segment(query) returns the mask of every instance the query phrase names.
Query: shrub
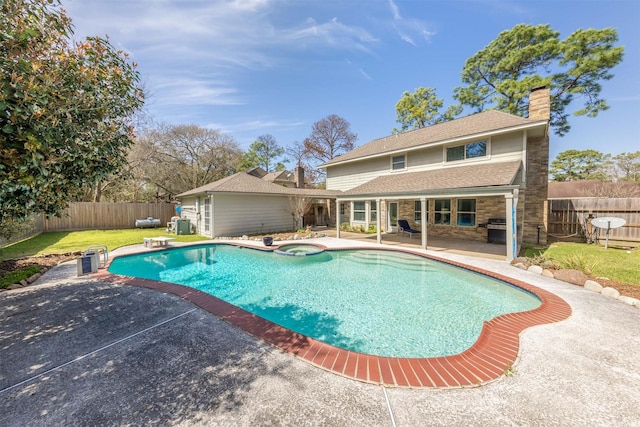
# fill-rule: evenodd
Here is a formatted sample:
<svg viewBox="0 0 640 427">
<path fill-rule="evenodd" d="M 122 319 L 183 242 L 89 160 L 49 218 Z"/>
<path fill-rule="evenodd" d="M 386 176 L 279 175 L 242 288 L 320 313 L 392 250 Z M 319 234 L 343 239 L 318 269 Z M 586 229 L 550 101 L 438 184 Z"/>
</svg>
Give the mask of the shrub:
<svg viewBox="0 0 640 427">
<path fill-rule="evenodd" d="M 562 267 L 555 261 L 540 254 L 529 258 L 531 265 L 536 265 L 541 267 L 545 269 L 558 269 Z"/>
<path fill-rule="evenodd" d="M 562 268 L 579 270 L 583 272 L 588 275 L 592 275 L 597 268 L 598 262 L 594 260 L 590 261 L 582 254 L 577 253 L 573 253 L 562 257 L 558 259 L 558 262 Z"/>
<path fill-rule="evenodd" d="M 18 283 L 23 280 L 41 271 L 40 267 L 32 265 L 20 270 L 10 272 L 0 277 L 0 288 L 5 288 L 15 283 Z"/>
</svg>

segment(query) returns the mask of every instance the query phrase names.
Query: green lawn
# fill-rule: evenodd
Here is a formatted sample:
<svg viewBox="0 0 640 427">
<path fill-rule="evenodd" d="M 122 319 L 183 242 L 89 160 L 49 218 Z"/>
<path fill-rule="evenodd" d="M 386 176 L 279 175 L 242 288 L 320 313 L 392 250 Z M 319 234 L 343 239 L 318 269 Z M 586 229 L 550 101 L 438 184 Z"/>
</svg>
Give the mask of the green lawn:
<svg viewBox="0 0 640 427">
<path fill-rule="evenodd" d="M 606 249 L 601 245 L 581 243 L 554 243 L 545 249 L 528 249 L 525 255 L 529 257 L 535 257 L 539 260 L 543 258 L 554 262 L 564 268 L 575 268 L 595 277 L 605 277 L 618 282 L 640 286 L 640 247 L 632 250 L 613 247 Z"/>
<path fill-rule="evenodd" d="M 136 229 L 83 231 L 71 232 L 56 232 L 44 233 L 26 240 L 0 249 L 0 261 L 11 259 L 48 254 L 58 254 L 84 250 L 93 245 L 106 245 L 109 251 L 124 246 L 142 243 L 144 237 L 169 236 L 163 228 L 155 229 Z M 208 238 L 198 235 L 170 235 L 180 242 L 188 242 L 206 240 Z"/>
</svg>

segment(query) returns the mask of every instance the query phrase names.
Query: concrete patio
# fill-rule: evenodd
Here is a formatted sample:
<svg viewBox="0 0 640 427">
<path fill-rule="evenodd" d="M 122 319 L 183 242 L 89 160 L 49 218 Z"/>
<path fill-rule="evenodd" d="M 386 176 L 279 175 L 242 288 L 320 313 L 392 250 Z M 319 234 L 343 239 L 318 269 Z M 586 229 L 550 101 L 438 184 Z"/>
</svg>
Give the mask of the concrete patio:
<svg viewBox="0 0 640 427">
<path fill-rule="evenodd" d="M 357 382 L 323 371 L 261 342 L 212 315 L 176 297 L 147 289 L 106 283 L 76 275 L 75 263 L 63 264 L 47 272 L 34 286 L 0 293 L 0 346 L 3 360 L 0 369 L 0 426 L 46 425 L 204 425 L 245 426 L 268 425 L 403 426 L 454 425 L 467 426 L 514 425 L 577 426 L 609 425 L 640 426 L 640 372 L 637 368 L 640 345 L 640 309 L 587 290 L 512 267 L 504 261 L 460 255 L 446 251 L 426 251 L 432 255 L 455 260 L 510 276 L 554 293 L 569 302 L 573 312 L 569 320 L 527 329 L 521 336 L 519 358 L 509 375 L 482 387 L 447 389 L 414 389 L 390 388 Z M 327 246 L 376 245 L 340 239 L 323 238 L 316 241 Z M 117 250 L 111 255 L 146 250 L 141 244 Z"/>
</svg>

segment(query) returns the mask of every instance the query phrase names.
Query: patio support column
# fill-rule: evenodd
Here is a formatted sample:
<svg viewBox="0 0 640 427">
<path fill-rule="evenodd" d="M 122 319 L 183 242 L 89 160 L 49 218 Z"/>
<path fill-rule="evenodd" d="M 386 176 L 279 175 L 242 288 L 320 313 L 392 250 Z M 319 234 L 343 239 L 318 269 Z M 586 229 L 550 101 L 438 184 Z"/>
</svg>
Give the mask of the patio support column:
<svg viewBox="0 0 640 427">
<path fill-rule="evenodd" d="M 342 201 L 340 199 L 336 199 L 336 238 L 340 239 L 340 228 L 341 218 L 340 213 L 341 211 L 340 206 Z"/>
<path fill-rule="evenodd" d="M 505 194 L 506 222 L 506 260 L 510 262 L 517 256 L 517 233 L 516 210 L 518 199 L 518 191 L 516 188 L 513 193 Z"/>
<path fill-rule="evenodd" d="M 376 231 L 377 237 L 377 243 L 380 244 L 382 243 L 381 231 L 382 227 L 381 218 L 381 199 L 379 198 L 377 199 L 376 200 L 376 215 L 377 233 Z"/>
<path fill-rule="evenodd" d="M 421 204 L 421 236 L 422 240 L 421 245 L 422 249 L 427 249 L 427 217 L 425 214 L 427 205 L 425 196 L 420 198 Z"/>
</svg>

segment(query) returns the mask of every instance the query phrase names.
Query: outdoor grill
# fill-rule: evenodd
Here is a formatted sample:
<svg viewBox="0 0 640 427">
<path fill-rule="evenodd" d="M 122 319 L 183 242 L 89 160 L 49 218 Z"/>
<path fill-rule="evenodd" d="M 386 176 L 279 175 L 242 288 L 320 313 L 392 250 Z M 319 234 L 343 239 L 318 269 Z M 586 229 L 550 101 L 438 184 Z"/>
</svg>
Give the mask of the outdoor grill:
<svg viewBox="0 0 640 427">
<path fill-rule="evenodd" d="M 490 218 L 487 223 L 486 227 L 488 231 L 487 236 L 487 243 L 506 243 L 506 219 L 502 218 Z"/>
</svg>

